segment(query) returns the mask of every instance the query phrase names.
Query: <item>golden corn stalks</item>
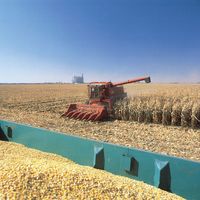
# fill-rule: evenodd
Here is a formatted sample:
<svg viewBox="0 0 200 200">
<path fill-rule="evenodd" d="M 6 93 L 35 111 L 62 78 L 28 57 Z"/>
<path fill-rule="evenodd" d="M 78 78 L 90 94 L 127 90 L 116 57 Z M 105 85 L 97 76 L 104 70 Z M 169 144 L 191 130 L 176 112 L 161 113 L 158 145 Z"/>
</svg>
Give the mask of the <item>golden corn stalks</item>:
<svg viewBox="0 0 200 200">
<path fill-rule="evenodd" d="M 191 98 L 187 97 L 183 98 L 170 97 L 154 96 L 135 96 L 137 97 L 123 99 L 118 101 L 114 105 L 114 118 L 149 123 L 154 123 L 166 125 L 174 125 L 179 126 L 196 128 L 200 128 L 200 102 L 195 98 Z"/>
</svg>

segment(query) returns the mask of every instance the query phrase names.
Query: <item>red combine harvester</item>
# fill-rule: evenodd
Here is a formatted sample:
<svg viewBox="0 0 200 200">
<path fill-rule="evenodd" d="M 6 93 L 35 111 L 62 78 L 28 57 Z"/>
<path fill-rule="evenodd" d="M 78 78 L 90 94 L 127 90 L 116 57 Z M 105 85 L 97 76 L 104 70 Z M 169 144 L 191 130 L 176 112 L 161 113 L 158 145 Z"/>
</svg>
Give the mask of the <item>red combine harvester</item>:
<svg viewBox="0 0 200 200">
<path fill-rule="evenodd" d="M 77 119 L 81 120 L 94 121 L 101 121 L 107 119 L 112 115 L 114 102 L 118 99 L 126 96 L 126 93 L 124 93 L 123 87 L 117 87 L 125 84 L 134 83 L 142 81 L 145 81 L 146 83 L 150 83 L 151 81 L 150 77 L 143 77 L 141 78 L 137 78 L 122 82 L 115 83 L 109 82 L 93 82 L 89 83 L 88 87 L 88 91 L 89 101 L 87 104 L 70 104 L 66 112 L 61 115 L 61 117 L 65 117 Z"/>
</svg>

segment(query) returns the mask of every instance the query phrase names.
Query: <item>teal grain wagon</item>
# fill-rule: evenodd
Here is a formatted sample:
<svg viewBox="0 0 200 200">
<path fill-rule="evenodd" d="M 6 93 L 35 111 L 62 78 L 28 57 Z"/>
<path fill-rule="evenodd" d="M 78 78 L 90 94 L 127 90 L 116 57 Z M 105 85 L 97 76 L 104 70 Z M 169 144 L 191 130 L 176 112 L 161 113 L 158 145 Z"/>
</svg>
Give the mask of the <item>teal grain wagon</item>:
<svg viewBox="0 0 200 200">
<path fill-rule="evenodd" d="M 200 200 L 200 162 L 193 161 L 164 155 L 127 147 L 97 141 L 60 133 L 11 122 L 0 120 L 0 140 L 10 141 L 22 144 L 28 147 L 60 155 L 68 158 L 79 164 L 83 165 L 92 166 L 99 169 L 105 170 L 114 174 L 128 177 L 133 179 L 140 180 L 144 182 L 183 197 L 187 199 Z"/>
</svg>

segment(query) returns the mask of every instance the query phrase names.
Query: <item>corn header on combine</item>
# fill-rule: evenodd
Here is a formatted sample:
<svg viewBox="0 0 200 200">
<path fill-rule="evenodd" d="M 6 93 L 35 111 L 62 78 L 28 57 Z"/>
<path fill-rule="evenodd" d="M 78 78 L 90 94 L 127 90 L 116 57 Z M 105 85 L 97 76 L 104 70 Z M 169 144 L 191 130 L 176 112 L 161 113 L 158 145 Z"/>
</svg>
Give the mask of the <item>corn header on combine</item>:
<svg viewBox="0 0 200 200">
<path fill-rule="evenodd" d="M 151 81 L 150 77 L 143 77 L 141 78 L 137 78 L 122 82 L 115 83 L 109 82 L 93 82 L 89 83 L 88 88 L 88 95 L 89 99 L 88 104 L 70 104 L 66 112 L 61 115 L 61 117 L 65 117 L 77 119 L 81 120 L 96 121 L 101 121 L 107 119 L 112 116 L 113 110 L 113 104 L 118 98 L 122 98 L 126 96 L 126 93 L 124 93 L 123 87 L 117 87 L 125 84 L 134 83 L 142 81 L 145 81 L 146 83 L 150 83 Z"/>
</svg>

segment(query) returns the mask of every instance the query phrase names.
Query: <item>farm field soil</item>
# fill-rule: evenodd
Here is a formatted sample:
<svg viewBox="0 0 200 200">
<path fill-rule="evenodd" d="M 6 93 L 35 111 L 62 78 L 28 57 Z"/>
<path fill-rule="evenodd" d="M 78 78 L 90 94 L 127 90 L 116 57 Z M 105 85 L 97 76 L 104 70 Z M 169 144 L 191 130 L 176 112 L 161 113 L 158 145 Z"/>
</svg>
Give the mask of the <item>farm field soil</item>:
<svg viewBox="0 0 200 200">
<path fill-rule="evenodd" d="M 73 102 L 84 102 L 87 98 L 87 89 L 86 85 L 56 84 L 37 84 L 33 85 L 0 85 L 0 119 L 3 119 L 28 124 L 53 130 L 99 140 L 123 145 L 170 155 L 200 161 L 200 129 L 195 129 L 171 126 L 166 126 L 155 124 L 147 124 L 130 121 L 120 121 L 118 120 L 98 123 L 78 121 L 69 119 L 60 118 L 60 114 L 65 111 L 67 105 Z M 166 89 L 166 93 L 169 93 L 169 86 L 172 93 L 172 88 L 178 89 L 175 84 L 173 87 L 169 84 L 165 85 L 153 84 L 148 88 L 152 93 L 157 93 Z M 141 91 L 141 87 L 143 87 L 143 91 L 148 91 L 147 87 L 139 84 L 131 87 L 130 85 L 126 88 L 129 93 L 136 91 L 135 95 L 139 96 Z M 190 85 L 184 86 L 179 86 L 182 89 L 186 88 L 185 92 L 189 92 L 194 87 Z"/>
</svg>

